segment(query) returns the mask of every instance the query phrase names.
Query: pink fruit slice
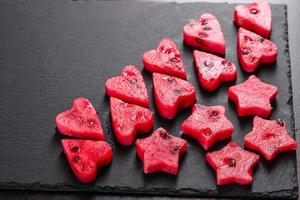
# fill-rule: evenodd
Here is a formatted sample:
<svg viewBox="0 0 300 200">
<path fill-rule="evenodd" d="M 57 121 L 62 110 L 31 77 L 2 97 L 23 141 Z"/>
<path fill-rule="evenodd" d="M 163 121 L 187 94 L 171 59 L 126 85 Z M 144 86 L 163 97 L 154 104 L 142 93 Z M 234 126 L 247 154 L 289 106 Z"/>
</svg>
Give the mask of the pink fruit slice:
<svg viewBox="0 0 300 200">
<path fill-rule="evenodd" d="M 104 140 L 105 136 L 100 122 L 96 112 L 94 108 L 87 98 L 76 98 L 73 102 L 71 109 L 61 113 L 57 115 L 56 120 L 56 126 L 60 133 L 66 135 L 80 138 L 98 140 Z"/>
<path fill-rule="evenodd" d="M 105 89 L 108 96 L 115 97 L 120 99 L 126 102 L 136 104 L 141 106 L 148 107 L 150 105 L 146 86 L 143 78 L 139 70 L 134 66 L 130 65 L 131 66 L 126 66 L 120 76 L 114 77 L 107 80 L 105 85 Z"/>
<path fill-rule="evenodd" d="M 271 9 L 268 0 L 255 0 L 255 1 L 249 4 L 236 6 L 234 10 L 234 21 L 237 25 L 254 32 L 260 35 L 265 38 L 270 38 L 271 28 Z"/>
<path fill-rule="evenodd" d="M 167 119 L 173 119 L 176 115 L 179 109 L 184 109 L 193 105 L 196 100 L 195 88 L 190 82 L 171 76 L 166 75 L 157 73 L 153 73 L 153 78 L 154 96 L 156 105 L 160 115 Z"/>
<path fill-rule="evenodd" d="M 136 150 L 139 157 L 143 162 L 144 172 L 146 174 L 155 172 L 160 171 L 176 175 L 178 174 L 179 162 L 179 157 L 186 152 L 187 148 L 187 142 L 180 138 L 170 135 L 166 130 L 162 128 L 158 128 L 158 129 L 154 131 L 152 135 L 146 138 L 142 139 L 136 139 Z"/>
<path fill-rule="evenodd" d="M 243 28 L 239 28 L 238 35 L 238 39 L 237 50 L 240 66 L 241 64 L 242 69 L 248 72 L 252 72 L 256 70 L 258 68 L 260 64 L 264 64 L 271 63 L 275 61 L 276 61 L 277 53 L 277 46 L 272 42 L 258 35 Z"/>
<path fill-rule="evenodd" d="M 194 104 L 192 115 L 190 116 L 182 123 L 181 128 L 184 134 L 190 136 L 199 142 L 203 148 L 207 150 L 211 147 L 217 142 L 231 137 L 231 135 L 234 129 L 233 125 L 228 119 L 225 115 L 225 107 L 220 105 L 216 106 L 206 106 L 198 104 Z"/>
<path fill-rule="evenodd" d="M 184 26 L 183 31 L 183 35 L 185 43 L 194 47 L 201 49 L 201 50 L 217 54 L 224 56 L 225 54 L 225 42 L 221 27 L 216 17 L 211 14 L 203 14 L 199 19 L 198 21 L 192 22 L 189 23 Z"/>
<path fill-rule="evenodd" d="M 237 183 L 243 185 L 252 183 L 253 179 L 252 174 L 253 176 L 253 167 L 257 164 L 259 160 L 259 156 L 256 154 L 245 150 L 241 148 L 234 142 L 230 142 L 227 146 L 218 151 L 210 152 L 206 154 L 206 159 L 208 162 L 216 172 L 217 185 L 223 185 L 231 183 Z"/>
<path fill-rule="evenodd" d="M 63 139 L 62 142 L 63 149 L 69 163 L 77 179 L 83 183 L 87 183 L 92 181 L 96 179 L 98 168 L 102 166 L 107 165 L 112 162 L 112 148 L 107 142 L 103 141 L 82 140 L 68 139 Z"/>
<path fill-rule="evenodd" d="M 209 91 L 213 91 L 217 89 L 221 84 L 223 82 L 227 82 L 235 80 L 237 76 L 236 66 L 230 61 L 224 59 L 215 55 L 203 52 L 196 50 L 195 49 L 193 53 L 194 57 L 194 61 L 198 77 L 200 84 L 205 90 Z"/>
<path fill-rule="evenodd" d="M 271 114 L 272 108 L 270 103 L 276 98 L 277 92 L 277 87 L 263 82 L 258 78 L 254 75 L 251 75 L 246 81 L 240 84 L 232 86 L 228 89 L 228 98 L 236 104 L 238 116 L 244 116 L 255 115 L 260 116 L 266 118 Z"/>
<path fill-rule="evenodd" d="M 123 101 L 113 97 L 110 97 L 110 106 L 112 122 L 114 131 L 117 139 L 120 144 L 125 145 L 131 145 L 134 141 L 137 133 L 144 133 L 150 131 L 154 125 L 154 121 L 153 112 L 146 108 L 137 105 L 126 103 Z"/>
<path fill-rule="evenodd" d="M 279 153 L 294 150 L 296 150 L 297 146 L 297 142 L 289 135 L 286 129 L 286 124 L 281 120 L 266 120 L 262 118 L 255 116 L 253 122 L 253 130 L 245 136 L 244 141 L 244 145 L 248 148 L 256 151 L 263 155 L 267 160 L 271 160 L 275 158 Z"/>
<path fill-rule="evenodd" d="M 143 62 L 145 69 L 151 72 L 156 72 L 169 75 L 175 76 L 186 80 L 187 76 L 185 71 L 185 67 L 181 56 L 179 51 L 176 45 L 172 40 L 168 38 L 164 38 L 164 39 L 160 41 L 156 50 L 151 50 L 144 53 L 143 58 Z"/>
</svg>

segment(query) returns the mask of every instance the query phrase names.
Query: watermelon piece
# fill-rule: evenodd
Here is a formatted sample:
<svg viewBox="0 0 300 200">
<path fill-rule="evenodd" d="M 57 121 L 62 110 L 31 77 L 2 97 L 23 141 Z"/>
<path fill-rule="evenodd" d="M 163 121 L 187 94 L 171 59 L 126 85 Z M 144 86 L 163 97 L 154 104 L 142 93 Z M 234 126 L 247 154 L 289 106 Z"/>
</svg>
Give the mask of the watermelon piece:
<svg viewBox="0 0 300 200">
<path fill-rule="evenodd" d="M 173 119 L 176 115 L 179 109 L 184 109 L 193 105 L 196 100 L 195 88 L 190 82 L 171 76 L 166 75 L 157 73 L 153 73 L 153 78 L 154 96 L 156 105 L 160 115 L 167 119 Z"/>
<path fill-rule="evenodd" d="M 148 132 L 152 129 L 154 125 L 154 121 L 153 112 L 146 108 L 137 105 L 125 103 L 125 102 L 116 98 L 112 97 L 110 99 L 110 106 L 112 122 L 114 131 L 117 139 L 120 144 L 125 145 L 130 145 L 134 142 L 137 132 L 142 133 Z"/>
<path fill-rule="evenodd" d="M 147 90 L 144 80 L 140 72 L 135 66 L 130 65 L 125 67 L 120 76 L 114 77 L 107 80 L 105 84 L 105 89 L 108 96 L 118 98 L 128 103 L 131 103 L 146 107 L 150 106 Z"/>
<path fill-rule="evenodd" d="M 198 20 L 198 21 L 191 22 L 185 25 L 183 29 L 183 32 L 184 42 L 189 45 L 200 49 L 204 51 L 205 51 L 224 56 L 225 54 L 225 40 L 222 31 L 222 29 L 216 17 L 211 14 L 203 14 Z"/>
<path fill-rule="evenodd" d="M 286 124 L 283 120 L 266 120 L 262 118 L 255 116 L 253 120 L 253 130 L 244 137 L 244 145 L 248 148 L 258 152 L 265 157 L 269 161 L 273 160 L 279 153 L 288 151 L 297 150 L 297 142 L 288 134 Z"/>
<path fill-rule="evenodd" d="M 216 172 L 217 185 L 223 185 L 231 183 L 237 183 L 241 185 L 251 184 L 253 180 L 253 168 L 259 161 L 259 155 L 245 150 L 240 147 L 234 142 L 230 142 L 230 143 L 220 150 L 207 153 L 206 155 L 206 159 L 208 162 Z"/>
<path fill-rule="evenodd" d="M 183 139 L 170 135 L 164 128 L 159 128 L 154 131 L 152 135 L 146 138 L 142 139 L 136 139 L 136 150 L 139 157 L 143 162 L 144 173 L 146 174 L 160 171 L 176 175 L 178 174 L 179 157 L 185 153 L 187 149 L 187 142 Z"/>
<path fill-rule="evenodd" d="M 273 85 L 262 82 L 261 80 L 254 75 L 251 75 L 246 81 L 240 84 L 232 86 L 228 89 L 228 98 L 236 104 L 238 116 L 242 117 L 243 116 L 255 115 L 267 118 L 270 116 L 272 109 L 271 102 L 276 98 L 277 92 L 277 87 Z"/>
<path fill-rule="evenodd" d="M 220 105 L 214 106 L 206 106 L 198 104 L 195 104 L 193 107 L 192 115 L 187 118 L 181 125 L 181 129 L 184 134 L 190 136 L 196 140 L 206 150 L 213 146 L 217 142 L 231 137 L 232 132 L 233 134 L 234 126 L 225 115 L 225 107 Z"/>
<path fill-rule="evenodd" d="M 112 160 L 112 148 L 107 142 L 103 141 L 84 140 L 66 139 L 62 139 L 62 146 L 70 166 L 72 170 L 78 180 L 84 183 L 90 182 L 96 179 L 98 168 L 102 166 L 110 164 Z"/>
<path fill-rule="evenodd" d="M 277 47 L 272 41 L 265 39 L 262 37 L 258 35 L 243 28 L 239 28 L 238 34 L 237 49 L 239 62 L 243 70 L 247 72 L 252 72 L 256 70 L 259 66 L 261 64 L 265 64 L 275 62 L 276 60 L 278 48 Z"/>
<path fill-rule="evenodd" d="M 158 45 L 156 50 L 151 50 L 146 52 L 143 56 L 143 60 L 144 68 L 149 71 L 152 72 L 156 72 L 169 75 L 175 76 L 186 80 L 188 78 L 187 77 L 184 64 L 182 58 L 178 49 L 176 45 L 172 40 L 168 38 L 164 38 L 164 39 L 160 41 Z"/>
<path fill-rule="evenodd" d="M 249 4 L 236 6 L 234 10 L 234 21 L 237 25 L 254 32 L 260 35 L 265 38 L 270 38 L 271 30 L 271 9 L 268 0 L 255 0 L 255 1 Z"/>
<path fill-rule="evenodd" d="M 84 98 L 78 98 L 73 101 L 72 107 L 68 110 L 57 115 L 56 120 L 56 126 L 60 134 L 76 137 L 79 138 L 97 140 L 104 140 L 105 136 L 99 119 L 95 110 L 93 106 L 88 99 Z"/>
<path fill-rule="evenodd" d="M 200 85 L 206 90 L 209 91 L 213 91 L 217 89 L 221 84 L 222 82 L 226 82 L 233 81 L 236 79 L 237 75 L 236 66 L 230 61 L 224 59 L 215 55 L 203 52 L 196 50 L 195 49 L 193 53 L 194 57 L 194 61 Z"/>
</svg>

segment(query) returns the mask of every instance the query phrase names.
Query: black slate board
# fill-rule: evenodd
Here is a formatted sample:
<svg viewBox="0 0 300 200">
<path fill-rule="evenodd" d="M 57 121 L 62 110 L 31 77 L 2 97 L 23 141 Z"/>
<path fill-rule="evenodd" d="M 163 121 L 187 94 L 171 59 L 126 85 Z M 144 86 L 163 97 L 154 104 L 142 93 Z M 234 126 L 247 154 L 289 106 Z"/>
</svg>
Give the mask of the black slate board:
<svg viewBox="0 0 300 200">
<path fill-rule="evenodd" d="M 235 106 L 227 100 L 226 88 L 234 83 L 224 85 L 216 92 L 208 94 L 199 87 L 192 63 L 192 49 L 182 43 L 181 27 L 192 19 L 196 19 L 205 12 L 209 12 L 217 16 L 224 31 L 227 44 L 226 57 L 238 65 L 236 54 L 236 28 L 232 22 L 233 5 L 228 4 L 192 3 L 180 4 L 170 3 L 103 2 L 90 1 L 39 1 L 22 1 L 18 4 L 5 1 L 0 4 L 0 83 L 1 87 L 0 116 L 0 188 L 60 191 L 94 191 L 104 193 L 118 193 L 193 196 L 249 197 L 268 198 L 274 197 L 289 198 L 297 198 L 296 153 L 292 152 L 282 154 L 270 164 L 263 159 L 255 169 L 253 186 L 230 185 L 223 187 L 216 187 L 215 174 L 204 159 L 205 151 L 195 142 L 186 137 L 190 145 L 188 152 L 181 161 L 180 172 L 178 177 L 162 173 L 143 175 L 141 163 L 135 153 L 135 147 L 123 148 L 117 144 L 112 132 L 110 118 L 108 98 L 104 94 L 104 86 L 105 80 L 120 73 L 125 65 L 132 64 L 138 66 L 142 70 L 141 57 L 144 51 L 154 48 L 160 39 L 167 36 L 176 42 L 183 56 L 189 79 L 197 88 L 197 98 L 199 103 L 210 105 L 219 104 L 226 105 L 228 117 L 234 122 L 235 128 L 232 140 L 243 146 L 243 136 L 252 129 L 251 118 L 238 118 L 235 111 Z M 75 97 L 87 97 L 95 106 L 106 132 L 109 143 L 113 146 L 114 158 L 112 165 L 101 170 L 95 182 L 88 185 L 83 185 L 76 181 L 62 152 L 60 144 L 61 136 L 56 133 L 54 119 L 56 114 L 68 108 Z M 271 39 L 279 46 L 278 62 L 263 67 L 256 73 L 263 81 L 277 85 L 279 92 L 271 119 L 281 118 L 289 122 L 289 133 L 294 137 L 294 129 L 288 45 L 286 5 L 272 5 L 273 30 Z M 162 126 L 175 135 L 180 135 L 180 124 L 190 113 L 190 109 L 181 112 L 174 121 L 165 121 L 157 115 L 155 127 Z M 151 75 L 143 70 L 144 77 L 152 100 Z M 239 69 L 237 83 L 244 81 L 249 75 Z M 228 140 L 218 144 L 213 150 L 218 149 L 226 144 Z M 151 108 L 156 112 L 153 102 Z"/>
</svg>

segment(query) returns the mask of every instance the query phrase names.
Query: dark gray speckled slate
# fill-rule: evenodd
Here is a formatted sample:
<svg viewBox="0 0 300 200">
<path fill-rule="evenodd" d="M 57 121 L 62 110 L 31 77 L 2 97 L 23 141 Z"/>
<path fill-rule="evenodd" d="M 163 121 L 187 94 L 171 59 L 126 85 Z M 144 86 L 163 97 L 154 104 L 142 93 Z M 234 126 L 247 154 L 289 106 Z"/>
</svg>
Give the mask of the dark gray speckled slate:
<svg viewBox="0 0 300 200">
<path fill-rule="evenodd" d="M 135 153 L 135 148 L 122 148 L 117 144 L 112 132 L 109 114 L 109 104 L 104 92 L 105 80 L 120 73 L 125 65 L 132 64 L 142 70 L 141 57 L 144 51 L 154 48 L 159 40 L 167 36 L 174 40 L 182 53 L 188 74 L 188 78 L 197 88 L 197 98 L 199 103 L 210 105 L 221 104 L 226 106 L 229 118 L 234 122 L 235 130 L 232 139 L 242 146 L 243 136 L 252 129 L 251 118 L 238 118 L 235 111 L 235 106 L 227 100 L 226 88 L 234 83 L 224 85 L 217 91 L 209 94 L 200 89 L 192 63 L 192 49 L 182 43 L 181 27 L 192 19 L 196 19 L 205 12 L 209 12 L 217 16 L 224 31 L 227 44 L 226 57 L 238 65 L 236 54 L 236 28 L 232 22 L 232 13 L 234 5 L 225 4 L 195 3 L 178 4 L 174 3 L 98 2 L 94 1 L 23 1 L 19 4 L 10 4 L 10 0 L 0 3 L 0 84 L 1 88 L 0 115 L 0 188 L 60 191 L 93 191 L 105 193 L 133 193 L 138 194 L 239 197 L 251 197 L 268 198 L 272 197 L 297 198 L 296 153 L 292 152 L 282 154 L 270 164 L 263 159 L 254 170 L 254 183 L 250 186 L 229 185 L 224 187 L 216 186 L 214 172 L 204 160 L 205 151 L 195 142 L 186 137 L 190 145 L 188 152 L 181 161 L 180 172 L 178 177 L 161 173 L 144 176 L 141 164 Z M 60 141 L 61 137 L 56 133 L 54 121 L 56 114 L 68 108 L 74 98 L 81 96 L 90 99 L 98 112 L 108 138 L 109 143 L 113 146 L 114 158 L 112 165 L 101 170 L 95 182 L 88 185 L 81 185 L 74 177 L 62 152 Z M 290 133 L 294 137 L 294 129 L 287 30 L 286 5 L 272 5 L 273 21 L 272 39 L 279 47 L 277 63 L 264 66 L 256 73 L 263 81 L 277 85 L 279 92 L 271 118 L 275 119 L 280 118 L 288 121 Z M 162 126 L 175 135 L 180 135 L 180 123 L 190 114 L 190 110 L 180 112 L 174 121 L 166 121 L 156 115 L 156 127 Z M 143 70 L 144 77 L 152 100 L 151 75 Z M 248 75 L 239 69 L 237 83 L 244 81 Z M 214 149 L 218 149 L 225 145 L 228 141 L 217 144 Z M 153 100 L 151 108 L 156 112 Z"/>
</svg>

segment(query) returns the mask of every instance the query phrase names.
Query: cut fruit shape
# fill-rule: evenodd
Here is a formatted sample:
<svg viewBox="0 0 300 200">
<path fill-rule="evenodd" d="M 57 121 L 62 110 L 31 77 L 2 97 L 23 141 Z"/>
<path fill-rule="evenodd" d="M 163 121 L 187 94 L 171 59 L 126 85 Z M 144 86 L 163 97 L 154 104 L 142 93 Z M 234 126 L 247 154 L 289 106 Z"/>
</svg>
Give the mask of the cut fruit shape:
<svg viewBox="0 0 300 200">
<path fill-rule="evenodd" d="M 240 117 L 244 116 L 255 115 L 267 118 L 270 116 L 272 109 L 271 102 L 276 98 L 277 92 L 277 87 L 263 82 L 258 78 L 254 75 L 251 75 L 246 81 L 240 84 L 232 86 L 228 89 L 228 98 L 236 104 L 237 112 Z"/>
<path fill-rule="evenodd" d="M 146 174 L 160 171 L 176 175 L 178 174 L 179 162 L 179 157 L 185 153 L 187 149 L 187 142 L 181 138 L 173 136 L 166 131 L 166 130 L 162 128 L 158 128 L 158 129 L 154 131 L 152 135 L 146 138 L 142 139 L 136 139 L 136 150 L 139 157 L 143 162 L 144 173 Z"/>
<path fill-rule="evenodd" d="M 231 123 L 225 115 L 225 107 L 220 105 L 216 106 L 206 106 L 198 104 L 195 104 L 193 108 L 192 115 L 187 118 L 181 125 L 181 129 L 185 135 L 191 136 L 193 138 L 198 141 L 199 144 L 206 150 L 213 146 L 217 141 L 226 140 L 224 139 L 230 138 L 234 128 L 233 124 Z"/>
<path fill-rule="evenodd" d="M 113 97 L 110 97 L 110 106 L 112 122 L 114 131 L 117 139 L 120 144 L 125 145 L 131 145 L 134 141 L 137 133 L 144 133 L 150 131 L 154 125 L 154 121 L 153 112 L 147 108 L 132 104 L 128 104 L 123 101 Z"/>
<path fill-rule="evenodd" d="M 143 78 L 140 72 L 135 66 L 129 65 L 130 66 L 126 66 L 120 76 L 114 77 L 107 80 L 105 85 L 105 89 L 108 96 L 118 98 L 128 103 L 131 103 L 146 107 L 149 107 L 150 103 L 149 100 L 146 86 Z"/>
<path fill-rule="evenodd" d="M 249 31 L 243 28 L 239 28 L 238 35 L 238 39 L 237 50 L 240 66 L 241 64 L 242 69 L 248 72 L 252 72 L 256 70 L 259 66 L 261 64 L 265 64 L 272 63 L 276 61 L 277 53 L 278 50 L 276 45 L 271 41 L 263 38 L 255 33 Z"/>
<path fill-rule="evenodd" d="M 252 169 L 259 161 L 259 155 L 245 150 L 241 148 L 234 142 L 230 142 L 230 143 L 220 150 L 218 151 L 210 152 L 206 154 L 206 159 L 208 162 L 216 172 L 217 185 L 223 185 L 231 183 L 237 183 L 243 185 L 252 183 L 253 179 L 252 175 L 253 175 Z"/>
<path fill-rule="evenodd" d="M 96 179 L 98 168 L 102 166 L 110 164 L 112 160 L 112 148 L 107 142 L 103 141 L 82 140 L 70 139 L 63 139 L 62 142 L 63 149 L 68 161 L 71 168 L 72 168 L 73 172 L 78 180 L 84 183 L 90 182 Z"/>
<path fill-rule="evenodd" d="M 200 85 L 206 90 L 209 91 L 213 91 L 217 89 L 221 84 L 222 82 L 226 82 L 233 81 L 236 79 L 237 75 L 236 66 L 230 61 L 226 60 L 223 58 L 216 56 L 212 54 L 203 52 L 196 50 L 195 49 L 193 53 L 194 57 L 194 61 Z"/>
<path fill-rule="evenodd" d="M 234 10 L 234 21 L 237 25 L 254 32 L 260 35 L 265 38 L 269 39 L 270 38 L 271 30 L 271 9 L 268 0 L 255 0 L 255 1 L 249 4 L 236 6 Z"/>
<path fill-rule="evenodd" d="M 195 88 L 190 82 L 171 76 L 166 75 L 157 73 L 153 73 L 153 78 L 154 96 L 156 105 L 160 115 L 167 119 L 174 119 L 179 109 L 184 109 L 193 105 L 196 100 Z"/>
<path fill-rule="evenodd" d="M 187 77 L 184 64 L 182 58 L 178 49 L 176 45 L 172 40 L 168 38 L 164 38 L 164 39 L 160 41 L 156 50 L 151 50 L 146 52 L 143 56 L 143 60 L 144 68 L 149 71 L 175 76 L 186 80 L 188 78 Z"/>
<path fill-rule="evenodd" d="M 254 150 L 258 152 L 265 157 L 269 161 L 275 158 L 279 153 L 288 151 L 297 150 L 297 142 L 288 134 L 286 124 L 281 120 L 266 120 L 262 118 L 256 116 L 253 120 L 253 130 L 245 136 L 244 141 L 244 145 L 248 148 Z"/>
<path fill-rule="evenodd" d="M 100 122 L 96 112 L 93 106 L 88 99 L 84 98 L 76 98 L 73 102 L 71 109 L 61 113 L 57 115 L 56 120 L 56 126 L 61 134 L 75 137 L 85 139 L 102 140 L 106 139 Z"/>
<path fill-rule="evenodd" d="M 199 19 L 198 21 L 192 22 L 189 23 L 184 26 L 183 31 L 183 35 L 185 43 L 194 47 L 201 49 L 201 50 L 217 54 L 224 56 L 225 54 L 225 40 L 222 31 L 221 27 L 216 17 L 211 14 L 203 14 Z"/>
</svg>

